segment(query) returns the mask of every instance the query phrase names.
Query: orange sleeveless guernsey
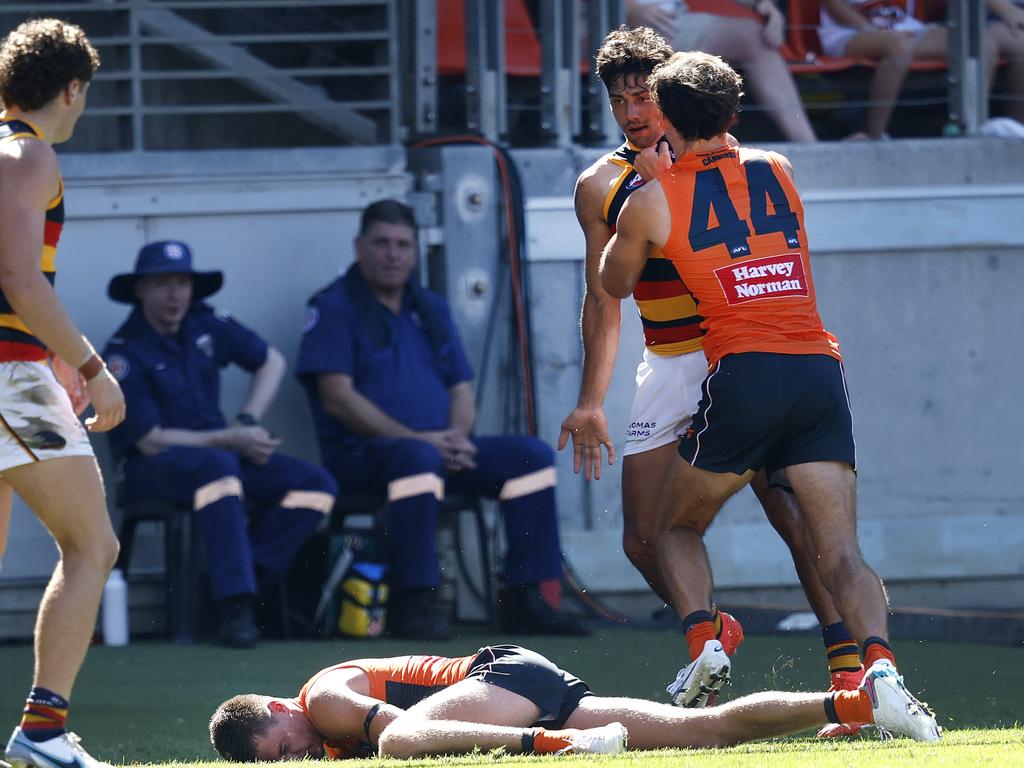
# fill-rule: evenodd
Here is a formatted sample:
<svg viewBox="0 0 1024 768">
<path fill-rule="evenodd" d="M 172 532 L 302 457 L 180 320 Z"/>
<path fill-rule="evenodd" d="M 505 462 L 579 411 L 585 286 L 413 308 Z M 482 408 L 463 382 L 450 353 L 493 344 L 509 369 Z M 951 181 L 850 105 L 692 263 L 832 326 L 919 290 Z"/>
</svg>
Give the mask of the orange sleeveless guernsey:
<svg viewBox="0 0 1024 768">
<path fill-rule="evenodd" d="M 714 152 L 686 154 L 659 178 L 671 211 L 671 232 L 662 250 L 695 297 L 705 333 L 703 347 L 711 368 L 725 355 L 746 352 L 798 354 L 825 354 L 841 360 L 838 341 L 822 327 L 815 300 L 801 199 L 788 175 L 775 157 L 758 149 L 722 149 Z"/>
<path fill-rule="evenodd" d="M 417 655 L 377 659 L 363 659 L 344 662 L 321 670 L 311 677 L 301 689 L 297 700 L 303 710 L 307 711 L 306 701 L 308 692 L 320 677 L 336 670 L 349 668 L 360 669 L 369 679 L 369 694 L 372 698 L 406 708 L 439 690 L 465 679 L 471 664 L 476 657 L 475 655 L 453 658 Z M 329 740 L 324 743 L 326 753 L 334 760 L 355 756 L 359 753 L 360 738 L 352 738 L 340 740 Z"/>
</svg>

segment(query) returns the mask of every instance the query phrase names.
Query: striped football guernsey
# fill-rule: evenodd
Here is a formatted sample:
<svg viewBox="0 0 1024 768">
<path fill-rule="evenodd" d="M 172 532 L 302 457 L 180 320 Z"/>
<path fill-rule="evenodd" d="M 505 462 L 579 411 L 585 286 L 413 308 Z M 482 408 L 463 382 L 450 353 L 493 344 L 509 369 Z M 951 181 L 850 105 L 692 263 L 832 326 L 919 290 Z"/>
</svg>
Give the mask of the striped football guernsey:
<svg viewBox="0 0 1024 768">
<path fill-rule="evenodd" d="M 696 302 L 674 266 L 657 248 L 653 248 L 633 293 L 643 327 L 646 346 L 653 352 L 667 357 L 699 351 L 702 345 L 701 317 L 698 313 Z M 616 219 L 629 194 L 645 183 L 632 165 L 639 150 L 628 140 L 612 154 L 611 162 L 622 169 L 606 195 L 602 217 L 614 232 Z"/>
<path fill-rule="evenodd" d="M 34 336 L 15 313 L 0 289 L 0 361 L 31 360 L 41 360 L 46 358 L 48 352 L 44 343 Z M 40 260 L 40 270 L 53 285 L 56 272 L 56 251 L 64 221 L 63 185 L 59 175 L 57 195 L 49 202 L 45 215 L 44 239 Z M 19 120 L 0 120 L 0 143 L 28 137 L 42 141 L 42 133 L 29 123 Z"/>
</svg>

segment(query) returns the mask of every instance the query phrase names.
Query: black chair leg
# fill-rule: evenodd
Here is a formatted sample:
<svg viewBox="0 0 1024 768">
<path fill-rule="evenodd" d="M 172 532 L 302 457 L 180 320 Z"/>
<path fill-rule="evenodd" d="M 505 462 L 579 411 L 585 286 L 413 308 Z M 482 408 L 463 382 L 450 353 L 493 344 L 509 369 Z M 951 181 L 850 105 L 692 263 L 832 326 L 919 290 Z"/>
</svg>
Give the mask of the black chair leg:
<svg viewBox="0 0 1024 768">
<path fill-rule="evenodd" d="M 495 628 L 495 601 L 493 591 L 493 587 L 489 540 L 486 524 L 481 504 L 477 501 L 472 510 L 477 530 L 482 572 L 482 591 L 486 605 L 485 610 L 488 628 Z"/>
<path fill-rule="evenodd" d="M 128 570 L 131 562 L 131 555 L 134 542 L 135 532 L 138 520 L 127 516 L 122 522 L 119 534 L 120 547 L 118 556 L 115 567 L 121 570 L 123 574 L 127 577 Z"/>
</svg>

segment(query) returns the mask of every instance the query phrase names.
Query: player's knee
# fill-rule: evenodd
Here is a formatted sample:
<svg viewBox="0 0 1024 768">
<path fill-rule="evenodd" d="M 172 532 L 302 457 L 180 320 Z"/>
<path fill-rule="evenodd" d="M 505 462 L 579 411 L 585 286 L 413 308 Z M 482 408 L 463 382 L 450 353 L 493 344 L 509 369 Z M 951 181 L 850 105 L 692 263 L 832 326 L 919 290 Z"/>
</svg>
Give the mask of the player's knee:
<svg viewBox="0 0 1024 768">
<path fill-rule="evenodd" d="M 120 548 L 119 541 L 111 528 L 105 527 L 94 530 L 77 530 L 68 536 L 56 538 L 65 564 L 72 567 L 80 566 L 96 572 L 109 573 L 116 562 Z"/>
<path fill-rule="evenodd" d="M 860 572 L 868 567 L 855 541 L 844 547 L 821 553 L 818 559 L 818 571 L 822 580 L 833 594 L 845 584 L 853 583 Z"/>
<path fill-rule="evenodd" d="M 622 546 L 625 554 L 632 564 L 642 571 L 656 560 L 657 554 L 653 542 L 645 539 L 637 532 L 626 529 L 623 534 Z"/>
<path fill-rule="evenodd" d="M 547 443 L 536 438 L 529 437 L 523 439 L 521 447 L 521 460 L 523 467 L 526 471 L 533 471 L 554 465 L 554 451 Z"/>
</svg>

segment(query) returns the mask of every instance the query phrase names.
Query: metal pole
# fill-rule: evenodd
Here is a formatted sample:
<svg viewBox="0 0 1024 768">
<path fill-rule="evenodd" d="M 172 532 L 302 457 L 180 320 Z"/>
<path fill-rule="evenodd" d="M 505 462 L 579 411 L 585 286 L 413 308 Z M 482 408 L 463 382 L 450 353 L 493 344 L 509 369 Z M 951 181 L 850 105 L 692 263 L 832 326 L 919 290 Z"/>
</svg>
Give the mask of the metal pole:
<svg viewBox="0 0 1024 768">
<path fill-rule="evenodd" d="M 585 133 L 586 140 L 599 145 L 608 145 L 614 143 L 618 136 L 618 127 L 614 120 L 608 107 L 606 88 L 594 71 L 594 54 L 608 32 L 619 25 L 614 21 L 611 6 L 616 3 L 602 0 L 591 0 L 588 13 L 588 59 L 589 73 L 584 95 L 588 120 Z"/>
<path fill-rule="evenodd" d="M 414 69 L 412 88 L 413 117 L 411 121 L 414 133 L 419 136 L 436 134 L 438 127 L 437 17 L 435 0 L 416 0 L 411 28 Z"/>
<path fill-rule="evenodd" d="M 485 5 L 490 9 L 487 24 L 486 88 L 482 96 L 484 114 L 487 120 L 485 124 L 485 136 L 493 140 L 502 140 L 507 137 L 508 127 L 506 80 L 506 33 L 504 0 L 493 0 Z"/>
<path fill-rule="evenodd" d="M 133 0 L 128 10 L 129 16 L 129 31 L 130 43 L 129 52 L 131 81 L 130 86 L 132 110 L 131 114 L 132 130 L 132 152 L 142 152 L 145 148 L 143 105 L 144 95 L 142 77 L 141 32 L 137 3 Z"/>
<path fill-rule="evenodd" d="M 948 5 L 949 47 L 949 119 L 958 131 L 969 135 L 977 133 L 980 124 L 986 120 L 988 115 L 985 79 L 984 45 L 983 38 L 985 27 L 985 4 L 979 0 L 955 0 Z"/>
<path fill-rule="evenodd" d="M 571 125 L 569 111 L 568 79 L 564 67 L 564 11 L 562 3 L 551 0 L 542 3 L 540 38 L 542 50 L 541 97 L 541 129 L 546 138 L 559 146 L 568 146 L 571 141 Z"/>
</svg>

